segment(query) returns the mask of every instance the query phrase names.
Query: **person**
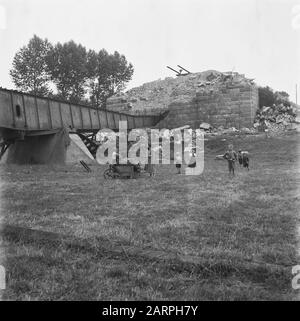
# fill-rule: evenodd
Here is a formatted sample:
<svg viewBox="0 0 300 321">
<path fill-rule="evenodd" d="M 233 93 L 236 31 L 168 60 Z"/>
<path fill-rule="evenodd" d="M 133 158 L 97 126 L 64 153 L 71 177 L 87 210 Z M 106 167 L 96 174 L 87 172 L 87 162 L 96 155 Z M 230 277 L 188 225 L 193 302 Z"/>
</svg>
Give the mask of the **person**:
<svg viewBox="0 0 300 321">
<path fill-rule="evenodd" d="M 146 163 L 144 170 L 150 174 L 150 178 L 152 176 L 155 176 L 155 165 L 150 163 L 148 163 L 147 165 Z"/>
<path fill-rule="evenodd" d="M 141 167 L 140 163 L 136 164 L 133 164 L 133 170 L 135 174 L 140 176 L 141 171 Z"/>
<path fill-rule="evenodd" d="M 224 158 L 228 161 L 229 177 L 232 174 L 233 177 L 236 174 L 234 173 L 235 167 L 235 162 L 237 159 L 237 153 L 234 151 L 233 146 L 231 143 L 228 147 L 228 151 L 223 155 L 223 159 Z"/>
<path fill-rule="evenodd" d="M 196 154 L 194 150 L 193 149 L 190 155 L 191 155 L 191 156 L 189 164 L 187 166 L 191 168 L 197 167 L 196 166 Z"/>
<path fill-rule="evenodd" d="M 238 152 L 238 158 L 240 166 L 244 166 L 243 167 L 248 169 L 249 171 L 249 161 L 248 152 L 244 152 L 240 150 Z"/>
<path fill-rule="evenodd" d="M 155 176 L 155 165 L 151 163 L 151 146 L 149 143 L 148 150 L 148 162 L 149 163 L 145 164 L 144 170 L 150 174 L 150 177 Z"/>
<path fill-rule="evenodd" d="M 179 152 L 176 152 L 175 163 L 176 168 L 177 170 L 177 174 L 181 174 L 181 164 L 182 160 Z"/>
<path fill-rule="evenodd" d="M 238 150 L 238 159 L 240 167 L 242 167 L 243 163 L 243 155 L 241 150 Z"/>
</svg>

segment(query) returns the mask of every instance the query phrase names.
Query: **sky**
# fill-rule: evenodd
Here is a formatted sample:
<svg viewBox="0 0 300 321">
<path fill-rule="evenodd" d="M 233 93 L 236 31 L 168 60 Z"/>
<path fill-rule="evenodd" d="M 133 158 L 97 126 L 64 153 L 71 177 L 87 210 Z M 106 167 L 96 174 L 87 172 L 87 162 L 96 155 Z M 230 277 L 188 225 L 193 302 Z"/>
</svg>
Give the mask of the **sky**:
<svg viewBox="0 0 300 321">
<path fill-rule="evenodd" d="M 161 78 L 161 79 L 176 75 L 165 66 L 177 67 L 178 64 L 193 72 L 198 72 L 210 69 L 221 71 L 236 71 L 250 78 L 255 78 L 255 82 L 260 85 L 268 85 L 275 90 L 283 90 L 289 93 L 291 99 L 295 101 L 296 84 L 298 84 L 298 104 L 300 100 L 300 0 L 123 0 L 0 0 L 0 87 L 14 88 L 9 73 L 14 55 L 20 47 L 26 45 L 31 37 L 35 34 L 42 38 L 46 38 L 53 43 L 73 40 L 91 49 L 99 50 L 103 48 L 112 53 L 116 50 L 125 55 L 128 61 L 133 64 L 135 71 L 132 79 L 128 84 L 127 89 Z"/>
</svg>

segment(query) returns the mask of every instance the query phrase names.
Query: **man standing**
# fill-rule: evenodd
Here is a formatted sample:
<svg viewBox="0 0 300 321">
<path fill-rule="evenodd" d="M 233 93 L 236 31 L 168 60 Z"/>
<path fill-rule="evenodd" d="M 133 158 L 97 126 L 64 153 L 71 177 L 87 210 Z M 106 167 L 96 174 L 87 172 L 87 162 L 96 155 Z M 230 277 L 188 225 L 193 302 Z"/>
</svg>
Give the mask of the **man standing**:
<svg viewBox="0 0 300 321">
<path fill-rule="evenodd" d="M 233 177 L 235 175 L 234 171 L 235 167 L 235 162 L 237 159 L 237 153 L 233 150 L 233 146 L 231 143 L 228 147 L 228 151 L 223 155 L 223 159 L 224 158 L 228 161 L 229 177 L 232 174 Z"/>
</svg>

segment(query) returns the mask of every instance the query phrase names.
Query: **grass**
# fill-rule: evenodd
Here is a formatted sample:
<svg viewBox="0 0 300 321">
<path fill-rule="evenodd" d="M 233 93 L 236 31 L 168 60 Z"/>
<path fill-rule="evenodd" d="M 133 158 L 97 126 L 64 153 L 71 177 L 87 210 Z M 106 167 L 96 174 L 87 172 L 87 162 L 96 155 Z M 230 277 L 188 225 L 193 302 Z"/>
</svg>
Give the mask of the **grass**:
<svg viewBox="0 0 300 321">
<path fill-rule="evenodd" d="M 95 166 L 92 173 L 85 173 L 80 166 L 53 167 L 37 166 L 1 166 L 2 192 L 3 223 L 67 235 L 75 240 L 85 240 L 97 250 L 93 251 L 69 247 L 63 243 L 58 246 L 20 240 L 16 242 L 4 238 L 6 258 L 5 266 L 8 272 L 8 286 L 3 299 L 32 300 L 179 300 L 293 300 L 297 294 L 291 288 L 291 267 L 297 264 L 298 256 L 297 233 L 299 197 L 296 190 L 299 183 L 298 152 L 298 133 L 269 139 L 254 136 L 215 138 L 205 142 L 205 169 L 201 176 L 176 175 L 175 166 L 160 165 L 155 178 L 143 177 L 136 180 L 118 180 L 106 181 L 101 177 L 105 167 Z M 230 140 L 236 146 L 251 152 L 250 172 L 238 168 L 235 179 L 228 178 L 226 162 L 214 160 L 214 156 L 223 152 Z M 124 250 L 119 255 L 114 252 L 115 247 Z M 101 252 L 101 247 L 109 250 Z"/>
</svg>

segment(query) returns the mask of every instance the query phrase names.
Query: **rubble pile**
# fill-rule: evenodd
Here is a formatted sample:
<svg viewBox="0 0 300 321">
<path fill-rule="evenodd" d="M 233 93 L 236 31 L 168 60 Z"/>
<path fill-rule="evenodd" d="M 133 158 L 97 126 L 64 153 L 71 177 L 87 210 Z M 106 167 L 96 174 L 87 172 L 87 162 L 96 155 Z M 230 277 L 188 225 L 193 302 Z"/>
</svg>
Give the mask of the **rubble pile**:
<svg viewBox="0 0 300 321">
<path fill-rule="evenodd" d="M 197 93 L 204 93 L 202 92 L 212 93 L 218 91 L 222 88 L 230 86 L 241 85 L 253 85 L 253 79 L 248 79 L 243 75 L 236 72 L 220 72 L 213 70 L 209 70 L 203 72 L 193 73 L 183 76 L 175 77 L 177 78 L 168 77 L 163 80 L 160 79 L 152 82 L 146 83 L 141 86 L 129 90 L 125 93 L 118 94 L 108 99 L 107 106 L 108 109 L 115 106 L 120 109 L 136 111 L 143 110 L 147 110 L 167 109 L 170 103 L 177 101 L 188 101 L 195 97 Z"/>
<path fill-rule="evenodd" d="M 294 107 L 286 105 L 282 103 L 269 107 L 263 106 L 262 108 L 258 109 L 256 115 L 253 127 L 249 128 L 244 127 L 239 129 L 235 128 L 236 127 L 225 128 L 222 126 L 217 127 L 213 127 L 209 124 L 204 123 L 200 125 L 200 129 L 204 130 L 207 134 L 215 136 L 215 135 L 230 134 L 228 135 L 243 134 L 256 134 L 259 132 L 266 132 L 272 134 L 277 134 L 289 130 L 298 130 L 298 123 L 296 118 L 297 114 Z"/>
<path fill-rule="evenodd" d="M 261 131 L 280 132 L 285 130 L 289 130 L 294 129 L 295 126 L 293 124 L 295 123 L 296 115 L 294 108 L 285 104 L 281 103 L 276 105 L 270 106 L 264 106 L 258 110 L 256 116 L 253 127 Z"/>
<path fill-rule="evenodd" d="M 209 124 L 210 128 L 208 129 L 203 127 L 202 123 L 200 126 L 200 130 L 204 131 L 208 136 L 230 135 L 239 135 L 243 134 L 250 135 L 254 135 L 258 133 L 258 131 L 257 129 L 253 127 L 251 128 L 243 127 L 240 129 L 234 128 L 236 127 L 225 128 L 222 126 L 217 127 L 213 127 L 210 125 Z"/>
</svg>

